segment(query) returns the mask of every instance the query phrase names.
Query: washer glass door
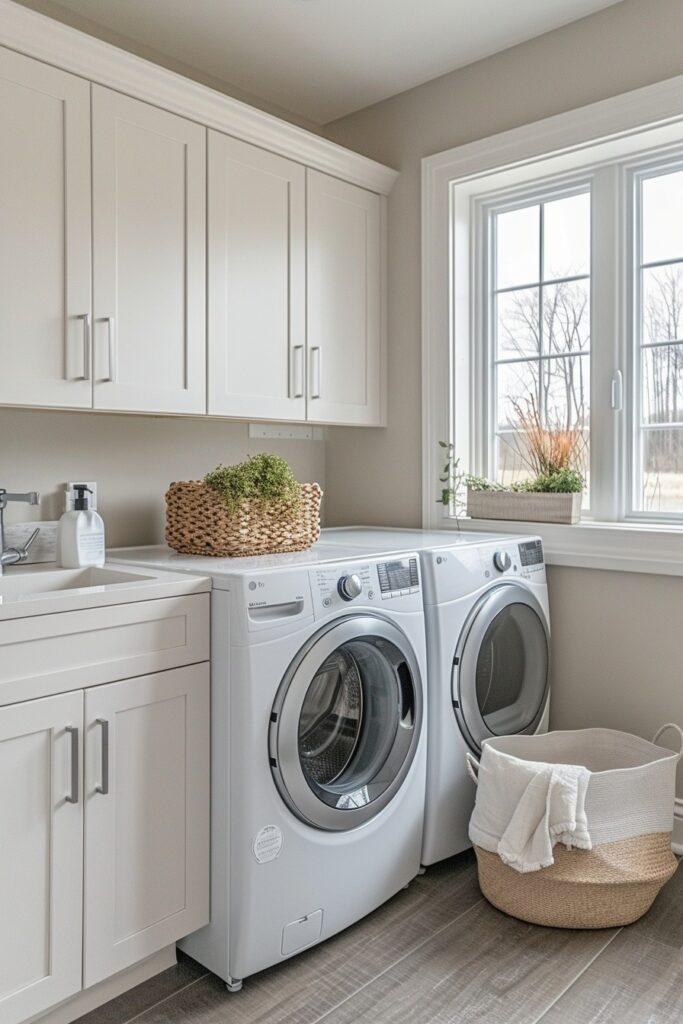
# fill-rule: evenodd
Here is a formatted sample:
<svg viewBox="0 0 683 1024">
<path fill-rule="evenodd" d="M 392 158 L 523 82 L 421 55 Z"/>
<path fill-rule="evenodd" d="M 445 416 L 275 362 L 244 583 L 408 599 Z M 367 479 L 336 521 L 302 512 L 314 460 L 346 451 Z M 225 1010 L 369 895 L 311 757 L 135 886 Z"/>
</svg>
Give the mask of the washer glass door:
<svg viewBox="0 0 683 1024">
<path fill-rule="evenodd" d="M 516 583 L 505 583 L 488 591 L 475 608 L 454 659 L 454 702 L 457 717 L 467 740 L 478 752 L 484 739 L 494 736 L 536 732 L 544 713 L 549 687 L 549 634 L 543 610 L 531 592 Z"/>
<path fill-rule="evenodd" d="M 422 714 L 422 696 L 419 672 L 412 649 L 404 634 L 389 622 L 369 615 L 346 618 L 317 634 L 292 665 L 279 690 L 271 717 L 270 738 L 271 767 L 278 788 L 292 810 L 306 822 L 327 830 L 345 830 L 366 822 L 386 806 L 401 786 L 412 763 L 420 733 Z"/>
</svg>

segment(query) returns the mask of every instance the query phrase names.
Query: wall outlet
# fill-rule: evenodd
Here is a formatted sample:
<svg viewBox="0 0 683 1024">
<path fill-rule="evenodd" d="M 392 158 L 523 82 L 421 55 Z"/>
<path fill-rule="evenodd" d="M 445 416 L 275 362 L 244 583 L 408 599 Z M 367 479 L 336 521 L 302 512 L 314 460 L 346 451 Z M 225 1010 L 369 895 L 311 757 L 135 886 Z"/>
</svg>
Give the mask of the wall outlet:
<svg viewBox="0 0 683 1024">
<path fill-rule="evenodd" d="M 324 440 L 324 428 L 305 424 L 254 423 L 249 423 L 249 437 L 258 439 L 299 440 Z"/>
<path fill-rule="evenodd" d="M 74 511 L 76 494 L 74 489 L 76 484 L 84 483 L 93 493 L 89 496 L 89 507 L 96 510 L 98 506 L 97 495 L 97 483 L 81 479 L 71 482 L 67 482 L 65 486 L 65 512 Z"/>
</svg>

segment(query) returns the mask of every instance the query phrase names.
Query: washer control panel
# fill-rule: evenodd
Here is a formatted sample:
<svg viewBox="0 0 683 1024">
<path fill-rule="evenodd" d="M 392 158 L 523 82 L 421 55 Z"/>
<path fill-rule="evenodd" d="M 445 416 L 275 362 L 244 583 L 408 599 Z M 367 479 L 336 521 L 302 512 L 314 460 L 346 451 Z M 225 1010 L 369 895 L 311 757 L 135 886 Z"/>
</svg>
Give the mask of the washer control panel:
<svg viewBox="0 0 683 1024">
<path fill-rule="evenodd" d="M 406 594 L 419 592 L 419 577 L 417 561 L 416 557 L 411 556 L 378 563 L 378 573 L 382 599 L 401 596 Z"/>
<path fill-rule="evenodd" d="M 311 570 L 310 575 L 314 607 L 319 614 L 328 614 L 333 611 L 349 610 L 359 605 L 382 607 L 382 602 L 393 599 L 403 604 L 421 602 L 421 593 L 419 567 L 417 554 L 361 563 L 352 562 L 333 565 L 321 565 Z"/>
<path fill-rule="evenodd" d="M 519 551 L 520 563 L 523 568 L 533 568 L 537 566 L 542 566 L 544 562 L 543 548 L 541 538 L 519 543 Z"/>
</svg>

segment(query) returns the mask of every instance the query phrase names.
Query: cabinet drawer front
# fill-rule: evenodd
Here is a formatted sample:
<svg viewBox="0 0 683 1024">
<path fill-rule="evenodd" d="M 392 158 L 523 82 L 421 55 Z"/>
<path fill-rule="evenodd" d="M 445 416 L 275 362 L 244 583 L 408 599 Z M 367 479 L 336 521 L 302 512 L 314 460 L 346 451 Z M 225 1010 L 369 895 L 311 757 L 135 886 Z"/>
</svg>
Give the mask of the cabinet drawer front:
<svg viewBox="0 0 683 1024">
<path fill-rule="evenodd" d="M 207 660 L 209 656 L 209 594 L 187 596 L 48 615 L 0 623 L 0 701 L 4 704 L 31 699 L 49 694 L 107 682 Z"/>
<path fill-rule="evenodd" d="M 86 690 L 85 703 L 85 914 L 84 985 L 89 986 L 141 960 L 209 922 L 209 666 L 202 664 Z"/>
<path fill-rule="evenodd" d="M 0 1020 L 5 1024 L 18 1024 L 81 990 L 83 808 L 80 772 L 82 741 L 83 693 L 76 692 L 0 709 L 0 946 Z"/>
</svg>

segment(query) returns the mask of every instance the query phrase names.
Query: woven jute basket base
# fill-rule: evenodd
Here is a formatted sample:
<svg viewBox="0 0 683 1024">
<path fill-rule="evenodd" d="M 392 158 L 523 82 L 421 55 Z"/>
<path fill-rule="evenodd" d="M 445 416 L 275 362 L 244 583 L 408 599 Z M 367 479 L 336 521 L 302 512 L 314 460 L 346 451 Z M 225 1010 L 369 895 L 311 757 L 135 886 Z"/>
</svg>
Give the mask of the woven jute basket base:
<svg viewBox="0 0 683 1024">
<path fill-rule="evenodd" d="M 202 481 L 172 482 L 166 494 L 166 541 L 176 552 L 208 556 L 234 557 L 292 552 L 308 549 L 316 542 L 320 534 L 320 507 L 322 491 L 318 484 L 301 484 L 301 506 L 296 514 L 276 503 L 266 507 L 245 500 L 232 514 L 228 510 L 223 498 Z"/>
<path fill-rule="evenodd" d="M 600 845 L 592 850 L 567 849 L 559 843 L 554 850 L 555 864 L 535 872 L 521 873 L 504 864 L 498 856 L 475 846 L 481 891 L 490 903 L 503 912 L 530 923 L 559 928 L 598 929 L 630 924 L 647 912 L 661 888 L 676 871 L 677 861 L 671 850 L 671 833 L 657 833 Z"/>
</svg>

